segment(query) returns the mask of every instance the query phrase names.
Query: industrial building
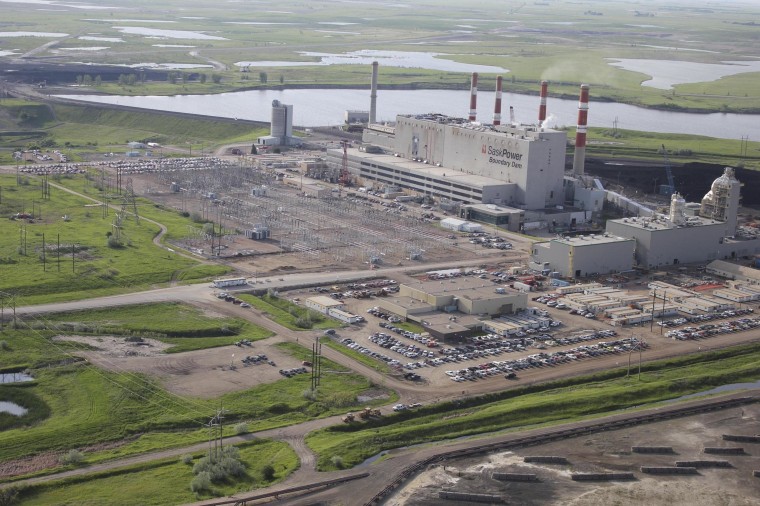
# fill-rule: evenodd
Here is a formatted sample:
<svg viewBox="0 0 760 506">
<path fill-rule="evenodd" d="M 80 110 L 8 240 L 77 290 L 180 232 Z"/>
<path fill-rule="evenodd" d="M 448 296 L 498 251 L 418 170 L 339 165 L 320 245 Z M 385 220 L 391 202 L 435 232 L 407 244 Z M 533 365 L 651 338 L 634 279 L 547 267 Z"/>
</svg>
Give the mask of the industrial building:
<svg viewBox="0 0 760 506">
<path fill-rule="evenodd" d="M 716 260 L 707 264 L 706 271 L 709 274 L 715 275 L 732 280 L 745 281 L 747 284 L 754 285 L 760 284 L 760 270 L 750 267 L 740 265 L 720 260 Z"/>
<path fill-rule="evenodd" d="M 270 135 L 257 138 L 257 144 L 268 146 L 286 146 L 301 145 L 300 139 L 293 136 L 293 106 L 284 104 L 275 99 L 272 103 L 272 111 L 270 131 Z"/>
<path fill-rule="evenodd" d="M 318 296 L 310 297 L 304 300 L 304 306 L 308 308 L 323 314 L 327 314 L 332 309 L 344 310 L 345 306 L 345 303 L 327 296 L 320 295 Z"/>
<path fill-rule="evenodd" d="M 483 319 L 499 315 L 511 315 L 527 307 L 527 294 L 510 289 L 502 289 L 497 293 L 492 284 L 478 278 L 468 277 L 461 277 L 445 280 L 426 281 L 413 285 L 400 284 L 398 293 L 379 302 L 381 308 L 400 317 L 421 323 L 433 337 L 446 340 L 456 339 L 469 335 L 483 327 Z"/>
<path fill-rule="evenodd" d="M 346 169 L 364 185 L 379 188 L 390 186 L 428 198 L 469 205 L 491 204 L 500 208 L 468 207 L 462 217 L 516 231 L 522 231 L 524 210 L 536 211 L 532 218 L 543 225 L 570 226 L 577 221 L 589 221 L 592 213 L 602 210 L 604 191 L 588 187 L 584 182 L 564 175 L 567 136 L 566 132 L 545 128 L 548 83 L 542 81 L 538 123 L 531 125 L 516 124 L 511 113 L 509 123 L 501 123 L 501 77 L 497 78 L 497 91 L 493 123 L 476 123 L 477 73 L 472 76 L 469 118 L 457 118 L 434 113 L 423 115 L 398 115 L 394 124 L 379 124 L 375 123 L 377 66 L 373 63 L 373 80 L 369 123 L 363 134 L 363 146 L 328 150 L 326 158 L 329 165 Z M 585 119 L 588 109 L 588 86 L 583 85 L 579 108 L 579 129 L 585 133 Z M 552 219 L 541 219 L 545 213 L 553 213 Z M 581 165 L 577 174 L 584 173 Z"/>
<path fill-rule="evenodd" d="M 733 169 L 727 167 L 722 175 L 715 180 L 699 206 L 687 204 L 678 193 L 672 194 L 669 215 L 655 214 L 648 217 L 638 217 L 609 220 L 605 229 L 611 235 L 636 239 L 635 265 L 647 268 L 656 268 L 660 266 L 704 262 L 712 260 L 752 256 L 760 252 L 760 239 L 756 236 L 747 235 L 736 229 L 741 183 L 735 178 Z"/>
<path fill-rule="evenodd" d="M 577 278 L 592 275 L 627 271 L 632 268 L 636 241 L 631 238 L 623 238 L 608 234 L 601 235 L 581 235 L 573 237 L 565 237 L 537 243 L 533 245 L 530 267 L 534 270 L 547 273 L 556 272 L 561 276 L 567 278 Z"/>
</svg>

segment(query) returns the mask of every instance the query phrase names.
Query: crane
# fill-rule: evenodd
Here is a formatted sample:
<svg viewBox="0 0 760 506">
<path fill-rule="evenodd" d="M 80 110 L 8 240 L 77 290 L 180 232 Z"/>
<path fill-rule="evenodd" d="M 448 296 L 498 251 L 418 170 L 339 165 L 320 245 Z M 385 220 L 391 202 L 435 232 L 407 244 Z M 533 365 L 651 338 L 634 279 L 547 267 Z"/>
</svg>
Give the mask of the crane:
<svg viewBox="0 0 760 506">
<path fill-rule="evenodd" d="M 660 185 L 660 194 L 668 196 L 672 195 L 675 191 L 675 185 L 670 162 L 665 146 L 662 143 L 661 147 L 663 155 L 668 183 L 668 185 Z"/>
<path fill-rule="evenodd" d="M 343 154 L 341 168 L 339 176 L 338 182 L 341 187 L 346 187 L 351 186 L 351 179 L 350 174 L 348 170 L 348 157 L 347 150 L 349 143 L 348 141 L 342 139 L 341 144 L 343 150 Z"/>
</svg>

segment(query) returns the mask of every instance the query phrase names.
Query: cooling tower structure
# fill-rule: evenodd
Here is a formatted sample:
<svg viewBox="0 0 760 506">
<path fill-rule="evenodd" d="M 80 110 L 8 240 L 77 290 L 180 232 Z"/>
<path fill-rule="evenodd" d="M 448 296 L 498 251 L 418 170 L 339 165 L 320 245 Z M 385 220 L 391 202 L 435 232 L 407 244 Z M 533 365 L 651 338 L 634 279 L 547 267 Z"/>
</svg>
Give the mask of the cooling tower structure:
<svg viewBox="0 0 760 506">
<path fill-rule="evenodd" d="M 474 72 L 473 71 L 471 80 L 470 101 L 470 107 L 468 119 L 471 122 L 475 122 L 477 113 L 477 89 L 478 73 Z"/>
<path fill-rule="evenodd" d="M 378 81 L 378 67 L 379 65 L 377 61 L 373 61 L 372 64 L 371 89 L 371 96 L 369 116 L 369 124 L 375 124 L 376 122 L 377 89 Z"/>
<path fill-rule="evenodd" d="M 496 126 L 501 125 L 502 96 L 502 83 L 503 79 L 502 76 L 497 76 L 496 85 L 495 100 L 493 120 L 493 125 Z"/>
<path fill-rule="evenodd" d="M 578 116 L 573 164 L 573 172 L 575 176 L 583 176 L 585 171 L 585 156 L 587 128 L 589 94 L 589 85 L 582 84 L 580 90 L 580 96 L 578 112 Z"/>
<path fill-rule="evenodd" d="M 546 119 L 547 104 L 548 88 L 548 82 L 544 80 L 539 84 L 541 85 L 540 92 L 540 104 L 539 108 L 538 123 L 540 127 Z"/>
</svg>

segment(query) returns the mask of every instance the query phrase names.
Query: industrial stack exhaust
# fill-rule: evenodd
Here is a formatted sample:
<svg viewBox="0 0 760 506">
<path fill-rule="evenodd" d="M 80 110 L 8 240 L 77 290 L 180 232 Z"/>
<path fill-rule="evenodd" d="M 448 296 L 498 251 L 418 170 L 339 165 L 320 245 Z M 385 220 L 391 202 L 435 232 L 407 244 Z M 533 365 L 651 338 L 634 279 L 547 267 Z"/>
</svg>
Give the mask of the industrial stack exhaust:
<svg viewBox="0 0 760 506">
<path fill-rule="evenodd" d="M 470 122 L 475 122 L 476 118 L 477 110 L 476 112 L 477 104 L 477 89 L 478 73 L 473 71 L 472 75 L 471 86 L 470 109 L 468 118 Z"/>
<path fill-rule="evenodd" d="M 579 104 L 574 156 L 573 167 L 573 173 L 577 176 L 582 176 L 585 172 L 585 157 L 586 145 L 587 123 L 589 95 L 589 85 L 582 84 L 580 90 L 580 97 Z"/>
<path fill-rule="evenodd" d="M 372 64 L 371 89 L 371 99 L 369 115 L 369 124 L 376 124 L 376 110 L 377 94 L 378 72 L 378 62 L 374 61 Z"/>
<path fill-rule="evenodd" d="M 495 102 L 493 120 L 493 125 L 497 126 L 501 124 L 502 97 L 502 76 L 497 76 L 496 83 L 496 87 Z"/>
</svg>

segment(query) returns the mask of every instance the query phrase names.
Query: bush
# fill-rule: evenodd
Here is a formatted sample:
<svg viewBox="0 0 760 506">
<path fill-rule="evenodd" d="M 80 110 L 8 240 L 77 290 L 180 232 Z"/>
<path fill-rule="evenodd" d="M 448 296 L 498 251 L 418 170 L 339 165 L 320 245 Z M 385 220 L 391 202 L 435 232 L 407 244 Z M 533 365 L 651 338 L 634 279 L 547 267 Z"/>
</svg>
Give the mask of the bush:
<svg viewBox="0 0 760 506">
<path fill-rule="evenodd" d="M 73 449 L 68 452 L 65 455 L 61 456 L 59 460 L 61 464 L 68 465 L 77 465 L 83 462 L 84 456 L 79 450 Z"/>
<path fill-rule="evenodd" d="M 211 481 L 210 474 L 204 471 L 195 476 L 191 482 L 190 487 L 191 491 L 197 493 L 206 490 L 210 490 L 211 485 Z"/>
<path fill-rule="evenodd" d="M 268 464 L 268 465 L 264 466 L 262 470 L 262 474 L 263 478 L 267 481 L 271 481 L 274 479 L 275 475 L 275 470 L 273 466 Z"/>
<path fill-rule="evenodd" d="M 307 389 L 302 392 L 302 396 L 306 399 L 312 401 L 316 401 L 317 397 L 317 391 L 312 389 Z"/>
<path fill-rule="evenodd" d="M 9 488 L 0 489 L 0 506 L 10 506 L 16 503 L 18 496 L 18 490 L 14 487 L 7 487 Z"/>
<path fill-rule="evenodd" d="M 238 423 L 234 428 L 236 435 L 240 435 L 248 433 L 248 424 L 244 422 L 240 423 Z"/>
<path fill-rule="evenodd" d="M 332 457 L 331 456 L 330 462 L 338 469 L 342 469 L 343 467 L 343 458 L 340 456 L 336 455 Z"/>
<path fill-rule="evenodd" d="M 0 341 L 0 349 L 2 349 L 4 351 L 10 351 L 10 346 L 8 342 L 4 340 L 2 341 Z"/>
<path fill-rule="evenodd" d="M 189 465 L 193 462 L 193 456 L 190 454 L 184 454 L 180 457 L 180 461 L 182 464 Z"/>
<path fill-rule="evenodd" d="M 193 467 L 193 472 L 197 477 L 203 474 L 208 477 L 209 482 L 220 482 L 245 475 L 245 467 L 240 461 L 239 451 L 236 447 L 228 446 L 221 450 L 199 460 Z M 192 490 L 195 478 L 191 484 Z"/>
<path fill-rule="evenodd" d="M 107 240 L 107 247 L 115 249 L 123 247 L 123 243 L 117 238 L 115 236 L 111 235 Z"/>
</svg>

